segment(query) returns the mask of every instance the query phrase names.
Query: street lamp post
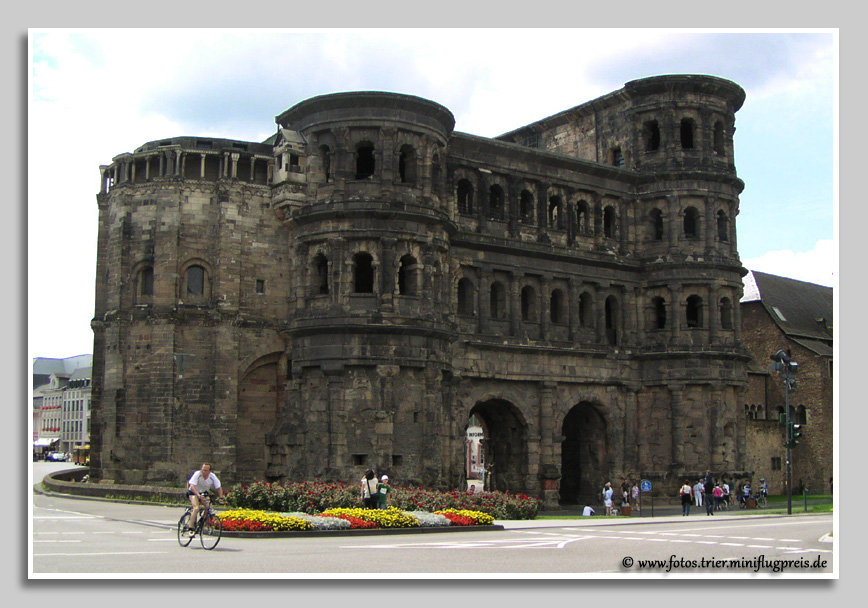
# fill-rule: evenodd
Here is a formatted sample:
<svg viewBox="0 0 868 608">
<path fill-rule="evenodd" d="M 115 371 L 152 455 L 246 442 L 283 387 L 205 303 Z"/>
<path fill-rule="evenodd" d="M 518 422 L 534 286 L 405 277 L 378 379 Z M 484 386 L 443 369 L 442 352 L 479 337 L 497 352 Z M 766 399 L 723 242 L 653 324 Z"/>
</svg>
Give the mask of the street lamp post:
<svg viewBox="0 0 868 608">
<path fill-rule="evenodd" d="M 789 355 L 780 349 L 770 357 L 773 363 L 769 370 L 778 372 L 783 379 L 785 390 L 785 411 L 784 420 L 786 432 L 786 438 L 785 442 L 787 475 L 786 483 L 787 497 L 787 513 L 792 515 L 792 479 L 791 450 L 796 442 L 790 417 L 789 393 L 796 388 L 795 375 L 798 370 L 798 364 L 790 359 Z"/>
</svg>

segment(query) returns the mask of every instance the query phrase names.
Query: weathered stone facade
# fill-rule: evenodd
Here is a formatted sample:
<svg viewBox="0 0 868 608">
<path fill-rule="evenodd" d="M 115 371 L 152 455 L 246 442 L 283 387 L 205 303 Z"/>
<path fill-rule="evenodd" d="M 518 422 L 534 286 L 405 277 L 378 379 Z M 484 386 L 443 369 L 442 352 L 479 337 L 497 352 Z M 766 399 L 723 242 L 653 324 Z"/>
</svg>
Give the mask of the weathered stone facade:
<svg viewBox="0 0 868 608">
<path fill-rule="evenodd" d="M 177 482 L 207 459 L 228 483 L 262 479 L 329 479 L 355 483 L 368 466 L 400 482 L 459 488 L 462 484 L 465 430 L 472 414 L 484 429 L 489 488 L 538 494 L 550 505 L 596 497 L 605 480 L 647 477 L 664 492 L 710 468 L 736 476 L 746 467 L 744 399 L 749 356 L 739 332 L 743 269 L 737 253 L 735 221 L 742 184 L 735 172 L 733 147 L 734 115 L 745 99 L 740 86 L 707 76 L 665 76 L 632 81 L 620 90 L 491 140 L 454 131 L 453 114 L 434 102 L 412 96 L 367 92 L 326 95 L 303 101 L 277 117 L 278 133 L 263 144 L 191 137 L 152 142 L 102 168 L 94 362 L 92 462 L 95 477 L 130 483 Z"/>
</svg>

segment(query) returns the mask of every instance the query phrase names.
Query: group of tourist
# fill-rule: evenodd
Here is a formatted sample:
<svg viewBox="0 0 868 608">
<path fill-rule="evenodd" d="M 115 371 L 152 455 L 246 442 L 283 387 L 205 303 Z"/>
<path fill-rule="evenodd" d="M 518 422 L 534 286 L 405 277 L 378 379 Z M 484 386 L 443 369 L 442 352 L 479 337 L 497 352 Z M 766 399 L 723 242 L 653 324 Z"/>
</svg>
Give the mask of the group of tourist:
<svg viewBox="0 0 868 608">
<path fill-rule="evenodd" d="M 361 481 L 361 495 L 365 508 L 374 509 L 388 509 L 388 496 L 391 489 L 388 483 L 390 478 L 386 475 L 382 475 L 378 481 L 372 469 L 367 469 Z"/>
<path fill-rule="evenodd" d="M 634 482 L 631 487 L 627 479 L 623 479 L 620 489 L 621 506 L 629 506 L 636 510 L 637 513 L 640 512 L 640 491 L 638 482 Z M 612 486 L 611 482 L 607 482 L 604 487 L 602 493 L 602 498 L 606 511 L 606 515 L 612 515 L 614 507 L 614 497 L 615 491 Z"/>
</svg>

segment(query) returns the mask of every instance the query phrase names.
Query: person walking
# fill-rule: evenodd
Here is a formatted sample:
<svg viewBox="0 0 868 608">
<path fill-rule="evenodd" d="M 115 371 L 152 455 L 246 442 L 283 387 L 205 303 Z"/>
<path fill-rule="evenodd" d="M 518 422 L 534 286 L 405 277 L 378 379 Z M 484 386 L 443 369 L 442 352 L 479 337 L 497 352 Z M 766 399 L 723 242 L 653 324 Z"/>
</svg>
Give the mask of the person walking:
<svg viewBox="0 0 868 608">
<path fill-rule="evenodd" d="M 361 481 L 361 497 L 365 508 L 374 509 L 378 508 L 377 487 L 377 481 L 374 473 L 371 469 L 367 469 Z"/>
<path fill-rule="evenodd" d="M 710 470 L 708 470 L 704 482 L 704 500 L 706 508 L 706 514 L 709 516 L 713 516 L 714 483 Z"/>
<path fill-rule="evenodd" d="M 680 494 L 682 509 L 682 516 L 688 516 L 692 499 L 692 493 L 693 491 L 687 480 L 685 479 L 683 484 L 680 489 Z"/>
<path fill-rule="evenodd" d="M 613 490 L 610 482 L 606 482 L 605 486 L 602 494 L 607 516 L 612 515 L 613 501 Z"/>
<path fill-rule="evenodd" d="M 634 482 L 631 492 L 632 496 L 632 507 L 636 510 L 637 514 L 640 512 L 640 489 L 638 485 L 638 482 Z"/>
<path fill-rule="evenodd" d="M 696 507 L 701 507 L 703 504 L 703 498 L 704 488 L 701 478 L 693 487 L 693 492 L 695 504 Z"/>
</svg>

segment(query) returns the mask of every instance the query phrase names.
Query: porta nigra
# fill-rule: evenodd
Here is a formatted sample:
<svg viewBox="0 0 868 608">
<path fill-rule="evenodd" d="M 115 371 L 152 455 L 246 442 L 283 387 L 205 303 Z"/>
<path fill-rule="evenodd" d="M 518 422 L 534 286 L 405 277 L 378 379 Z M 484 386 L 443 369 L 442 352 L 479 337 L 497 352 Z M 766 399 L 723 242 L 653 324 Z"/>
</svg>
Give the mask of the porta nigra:
<svg viewBox="0 0 868 608">
<path fill-rule="evenodd" d="M 366 467 L 388 475 L 399 485 L 418 484 L 441 489 L 466 487 L 468 427 L 480 428 L 486 488 L 540 496 L 548 507 L 594 499 L 605 482 L 649 478 L 670 495 L 686 477 L 694 481 L 709 468 L 737 479 L 747 465 L 744 401 L 749 355 L 739 334 L 743 268 L 737 251 L 736 220 L 743 183 L 736 174 L 733 146 L 735 115 L 746 97 L 739 85 L 713 76 L 671 75 L 629 81 L 622 89 L 492 139 L 459 132 L 449 109 L 421 97 L 381 92 L 337 93 L 303 100 L 276 117 L 276 134 L 262 143 L 190 136 L 151 141 L 101 167 L 93 381 L 92 478 L 131 484 L 180 484 L 202 461 L 210 461 L 225 483 L 316 479 L 357 483 Z"/>
</svg>

